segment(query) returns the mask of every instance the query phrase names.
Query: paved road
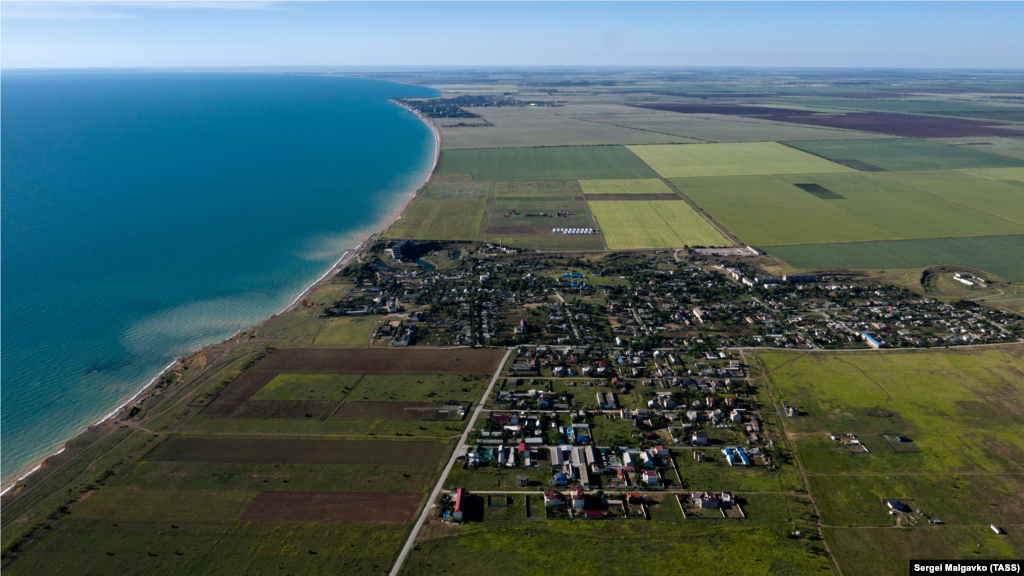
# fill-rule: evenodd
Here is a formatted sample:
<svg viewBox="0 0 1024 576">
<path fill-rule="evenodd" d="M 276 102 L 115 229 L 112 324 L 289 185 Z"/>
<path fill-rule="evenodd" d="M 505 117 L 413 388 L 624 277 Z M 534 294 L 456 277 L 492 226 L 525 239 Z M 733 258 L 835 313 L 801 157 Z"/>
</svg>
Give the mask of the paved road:
<svg viewBox="0 0 1024 576">
<path fill-rule="evenodd" d="M 508 359 L 515 349 L 513 348 L 507 351 L 475 410 L 460 440 L 456 446 L 434 489 L 428 499 L 423 510 L 397 560 L 389 576 L 398 576 L 408 554 L 412 548 L 423 525 L 431 513 L 435 501 L 443 489 L 444 482 L 451 471 L 470 433 L 474 429 L 475 422 L 482 411 L 484 406 Z"/>
</svg>

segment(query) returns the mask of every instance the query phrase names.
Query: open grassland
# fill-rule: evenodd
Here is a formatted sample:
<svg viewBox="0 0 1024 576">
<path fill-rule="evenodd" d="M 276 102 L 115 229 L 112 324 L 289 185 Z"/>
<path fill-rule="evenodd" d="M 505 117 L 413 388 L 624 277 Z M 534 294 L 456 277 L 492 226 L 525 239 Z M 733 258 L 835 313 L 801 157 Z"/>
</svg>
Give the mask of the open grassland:
<svg viewBox="0 0 1024 576">
<path fill-rule="evenodd" d="M 773 174 L 847 172 L 852 169 L 774 142 L 751 143 L 647 146 L 629 146 L 630 150 L 634 152 L 663 177 L 668 178 L 751 175 Z"/>
<path fill-rule="evenodd" d="M 673 183 L 731 232 L 747 243 L 760 246 L 787 244 L 805 244 L 1024 233 L 1024 225 L 1000 214 L 985 210 L 992 205 L 980 191 L 971 201 L 978 209 L 956 199 L 949 199 L 927 189 L 925 179 L 918 180 L 919 187 L 898 181 L 899 176 L 883 173 L 851 173 L 840 174 L 814 174 L 672 179 Z M 813 184 L 830 192 L 826 198 L 799 188 L 796 184 Z M 997 185 L 975 177 L 982 188 L 992 188 Z M 968 199 L 972 193 L 964 192 L 959 195 Z M 962 174 L 961 179 L 973 178 Z"/>
<path fill-rule="evenodd" d="M 590 195 L 635 194 L 675 194 L 661 179 L 642 179 L 640 180 L 583 180 L 579 182 L 581 188 L 584 193 Z"/>
<path fill-rule="evenodd" d="M 412 521 L 415 513 L 424 499 L 422 494 L 389 493 L 280 492 L 260 492 L 242 516 L 240 520 L 249 521 L 342 523 L 381 523 L 404 524 Z"/>
<path fill-rule="evenodd" d="M 562 107 L 501 107 L 503 108 L 474 109 L 474 113 L 480 114 L 492 125 L 488 126 L 465 126 L 441 127 L 442 149 L 502 148 L 538 146 L 573 146 L 596 145 L 684 143 L 693 141 L 687 138 L 656 132 L 585 121 L 558 114 Z"/>
<path fill-rule="evenodd" d="M 367 346 L 370 341 L 370 335 L 375 328 L 376 322 L 372 317 L 340 317 L 321 320 L 321 326 L 311 343 L 320 346 L 344 346 L 348 347 Z"/>
<path fill-rule="evenodd" d="M 137 462 L 111 479 L 109 485 L 114 488 L 124 488 L 124 493 L 129 494 L 166 491 L 185 494 L 197 491 L 232 491 L 261 492 L 265 491 L 356 492 L 425 492 L 431 487 L 441 469 L 441 462 L 425 465 L 389 464 L 305 464 L 153 461 Z M 102 495 L 107 491 L 102 489 L 96 495 Z"/>
<path fill-rule="evenodd" d="M 479 234 L 479 230 L 485 204 L 485 200 L 422 200 L 417 198 L 406 207 L 401 216 L 386 232 L 387 237 L 421 240 L 476 240 Z"/>
<path fill-rule="evenodd" d="M 485 240 L 492 243 L 501 243 L 506 246 L 546 252 L 585 251 L 605 251 L 605 244 L 601 234 L 581 235 L 570 235 L 559 233 L 553 233 L 548 229 L 532 232 L 518 231 L 514 234 L 509 234 L 499 231 L 486 235 Z M 586 227 L 597 227 L 592 221 Z"/>
<path fill-rule="evenodd" d="M 696 114 L 651 113 L 635 109 L 637 113 L 576 116 L 581 119 L 613 125 L 648 130 L 685 137 L 705 142 L 727 143 L 732 142 L 766 142 L 799 140 L 855 139 L 860 138 L 870 139 L 886 137 L 877 134 L 821 127 L 805 126 L 759 119 L 711 114 Z"/>
<path fill-rule="evenodd" d="M 75 507 L 75 517 L 94 520 L 111 521 L 168 523 L 179 522 L 190 522 L 207 523 L 238 519 L 257 496 L 256 492 L 217 490 L 145 490 L 113 488 L 96 491 Z"/>
<path fill-rule="evenodd" d="M 504 352 L 500 349 L 442 348 L 412 348 L 405 350 L 383 349 L 332 349 L 310 348 L 286 348 L 273 351 L 247 372 L 296 373 L 381 374 L 396 374 L 453 373 L 485 375 L 494 373 Z"/>
<path fill-rule="evenodd" d="M 730 244 L 725 238 L 685 202 L 675 201 L 599 201 L 589 203 L 593 212 L 597 218 L 609 248 L 616 249 L 660 248 L 690 246 L 721 246 Z"/>
<path fill-rule="evenodd" d="M 730 574 L 800 574 L 831 573 L 830 564 L 819 544 L 785 537 L 793 525 L 784 523 L 753 526 L 732 522 L 684 521 L 675 502 L 666 497 L 663 503 L 652 506 L 653 521 L 580 521 L 570 522 L 514 520 L 455 527 L 436 537 L 419 539 L 418 548 L 410 552 L 403 575 L 437 574 L 442 566 L 447 574 L 497 575 L 506 573 L 508 566 L 515 566 L 517 574 L 555 574 L 565 572 L 566 558 L 571 558 L 573 572 L 583 574 L 670 574 L 678 571 L 680 566 L 693 573 L 720 573 L 726 565 Z"/>
<path fill-rule="evenodd" d="M 1003 156 L 1014 159 L 1024 161 L 1024 138 L 994 137 L 967 137 L 963 138 L 944 138 L 930 140 L 935 143 L 950 146 L 955 146 L 970 150 Z"/>
<path fill-rule="evenodd" d="M 966 560 L 1003 559 L 1020 557 L 1022 550 L 1019 545 L 1015 546 L 1010 540 L 997 536 L 987 528 L 931 527 L 933 528 L 904 529 L 892 528 L 885 529 L 831 528 L 824 529 L 825 538 L 844 576 L 901 576 L 908 573 L 909 561 L 913 559 L 961 559 Z"/>
<path fill-rule="evenodd" d="M 1024 250 L 1024 235 L 1006 235 L 895 241 L 818 244 L 787 246 L 768 246 L 764 250 L 798 269 L 868 269 L 911 268 L 942 264 L 963 266 L 980 270 L 1014 281 L 1024 281 L 1024 263 L 1020 257 Z"/>
<path fill-rule="evenodd" d="M 212 575 L 329 574 L 360 576 L 379 575 L 394 562 L 409 530 L 408 525 L 394 524 L 253 522 L 182 523 L 173 526 L 167 521 L 145 522 L 102 522 L 86 519 L 68 518 L 61 522 L 43 539 L 33 544 L 14 562 L 4 567 L 4 573 L 9 575 L 68 574 L 178 575 L 205 574 Z"/>
<path fill-rule="evenodd" d="M 694 461 L 692 449 L 673 452 L 673 457 L 683 484 L 682 489 L 700 491 L 775 492 L 793 492 L 804 489 L 803 484 L 795 467 L 788 464 L 771 471 L 761 466 L 729 466 L 719 446 L 700 450 L 705 456 L 705 461 L 700 463 Z M 666 477 L 674 479 L 674 473 L 668 472 Z"/>
<path fill-rule="evenodd" d="M 482 375 L 470 376 L 447 374 L 426 374 L 424 375 L 368 375 L 363 377 L 348 398 L 350 400 L 375 401 L 411 401 L 440 403 L 445 400 L 474 401 L 479 399 L 489 380 Z"/>
<path fill-rule="evenodd" d="M 436 182 L 430 181 L 419 194 L 418 197 L 425 200 L 480 200 L 485 199 L 490 189 L 489 185 L 485 183 L 469 182 Z"/>
<path fill-rule="evenodd" d="M 252 399 L 263 400 L 343 400 L 359 381 L 362 376 L 354 375 L 310 374 L 282 374 L 275 377 L 255 394 Z"/>
<path fill-rule="evenodd" d="M 986 153 L 983 146 L 977 149 L 940 144 L 934 141 L 915 139 L 886 139 L 865 141 L 816 141 L 786 142 L 789 146 L 841 163 L 851 160 L 860 162 L 886 170 L 941 170 L 971 168 L 996 168 L 1021 166 L 1024 161 L 993 154 Z"/>
<path fill-rule="evenodd" d="M 466 150 L 447 150 L 442 152 L 437 169 L 439 173 L 472 174 L 475 181 L 557 180 L 578 179 L 633 179 L 658 177 L 656 173 L 624 146 L 585 146 L 580 147 L 523 148 Z"/>
<path fill-rule="evenodd" d="M 387 465 L 397 463 L 407 465 L 430 465 L 438 463 L 451 450 L 447 443 L 435 441 L 377 440 L 238 438 L 198 438 L 176 435 L 170 437 L 142 458 L 147 461 L 249 463 Z"/>
<path fill-rule="evenodd" d="M 286 417 L 238 418 L 206 418 L 200 413 L 181 426 L 182 432 L 221 434 L 285 434 L 347 436 L 390 436 L 449 437 L 457 436 L 465 427 L 466 423 L 457 421 L 395 420 L 385 418 L 369 419 L 351 419 L 335 418 L 322 414 L 317 417 L 306 417 L 302 414 L 293 413 Z"/>
<path fill-rule="evenodd" d="M 484 185 L 490 186 L 493 198 L 512 197 L 520 198 L 531 197 L 543 197 L 574 198 L 582 195 L 582 190 L 576 180 L 544 180 L 540 181 L 529 181 L 491 182 Z"/>
<path fill-rule="evenodd" d="M 1024 472 L 1024 346 L 1009 345 L 1002 347 L 963 351 L 938 350 L 873 353 L 798 354 L 765 351 L 757 357 L 780 366 L 769 374 L 775 397 L 800 408 L 806 415 L 785 419 L 786 428 L 796 438 L 797 457 L 809 473 L 990 472 Z M 883 433 L 906 434 L 920 452 L 895 454 L 878 436 Z M 829 439 L 827 433 L 854 433 L 870 450 L 870 454 L 856 454 Z"/>
</svg>

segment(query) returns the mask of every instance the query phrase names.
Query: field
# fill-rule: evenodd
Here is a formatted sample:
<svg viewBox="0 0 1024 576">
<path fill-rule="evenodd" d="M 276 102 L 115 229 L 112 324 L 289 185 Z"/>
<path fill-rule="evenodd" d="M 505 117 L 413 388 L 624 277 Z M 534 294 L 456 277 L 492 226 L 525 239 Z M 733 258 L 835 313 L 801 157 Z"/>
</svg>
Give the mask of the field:
<svg viewBox="0 0 1024 576">
<path fill-rule="evenodd" d="M 336 464 L 385 465 L 398 463 L 410 465 L 429 465 L 438 463 L 450 449 L 447 444 L 440 442 L 349 440 L 242 438 L 194 438 L 173 436 L 160 444 L 142 459 L 153 461 L 304 464 Z"/>
<path fill-rule="evenodd" d="M 583 193 L 589 196 L 597 195 L 601 196 L 612 195 L 676 195 L 661 179 L 643 179 L 641 180 L 581 180 L 579 183 Z"/>
<path fill-rule="evenodd" d="M 1013 281 L 1024 281 L 1024 265 L 1020 257 L 1024 250 L 1024 235 L 1008 235 L 877 242 L 864 242 L 829 244 L 816 244 L 797 246 L 765 246 L 766 252 L 781 259 L 794 268 L 803 269 L 867 269 L 912 268 L 939 264 L 958 265 L 985 271 Z"/>
<path fill-rule="evenodd" d="M 252 400 L 343 400 L 362 377 L 355 375 L 312 374 L 282 374 L 275 377 L 260 390 L 252 396 Z"/>
<path fill-rule="evenodd" d="M 901 115 L 882 113 L 859 113 L 830 116 L 820 115 L 798 115 L 775 119 L 801 124 L 873 132 L 911 138 L 952 138 L 976 136 L 1001 136 L 1024 135 L 1022 131 L 1013 130 L 1014 125 L 999 124 L 989 121 L 980 121 L 924 116 Z"/>
<path fill-rule="evenodd" d="M 488 375 L 493 373 L 503 354 L 501 349 L 437 349 L 413 348 L 402 350 L 380 349 L 335 349 L 289 348 L 273 351 L 250 371 L 281 373 L 312 373 L 325 372 L 345 374 L 399 374 L 452 373 Z"/>
<path fill-rule="evenodd" d="M 598 201 L 589 203 L 598 221 L 610 249 L 663 248 L 672 247 L 729 245 L 728 241 L 684 201 Z"/>
<path fill-rule="evenodd" d="M 505 197 L 543 199 L 543 197 L 570 198 L 580 197 L 583 193 L 577 180 L 542 180 L 540 181 L 511 181 L 505 182 L 499 181 L 482 184 L 490 187 L 494 199 L 501 199 Z"/>
<path fill-rule="evenodd" d="M 430 181 L 419 194 L 418 197 L 425 200 L 481 200 L 485 199 L 489 191 L 489 185 L 485 183 L 467 182 L 436 182 Z"/>
<path fill-rule="evenodd" d="M 375 327 L 375 322 L 371 317 L 340 317 L 323 320 L 323 326 L 311 342 L 319 346 L 343 346 L 348 347 L 367 346 L 370 340 L 370 334 Z"/>
<path fill-rule="evenodd" d="M 833 172 L 849 172 L 851 169 L 774 142 L 754 143 L 644 146 L 628 147 L 662 176 L 666 178 L 779 174 L 799 174 Z"/>
<path fill-rule="evenodd" d="M 786 142 L 790 146 L 839 163 L 854 160 L 886 170 L 942 170 L 968 168 L 996 168 L 1022 166 L 1024 162 L 1003 156 L 986 153 L 985 147 L 970 148 L 949 146 L 926 140 L 910 139 L 887 139 L 866 141 L 820 141 Z"/>
<path fill-rule="evenodd" d="M 961 205 L 965 205 L 1019 224 L 1024 224 L 1024 186 L 1015 183 L 1024 179 L 1024 168 L 1005 168 L 1003 169 L 985 169 L 915 172 L 901 172 L 876 176 L 878 180 L 897 182 L 918 190 L 924 191 Z"/>
<path fill-rule="evenodd" d="M 336 522 L 359 523 L 389 523 L 402 524 L 411 522 L 424 498 L 423 494 L 413 494 L 288 492 L 261 492 L 243 514 L 240 520 L 247 521 L 308 522 L 331 523 Z"/>
<path fill-rule="evenodd" d="M 932 140 L 933 142 L 950 146 L 955 146 L 990 154 L 994 154 L 1024 161 L 1024 139 L 1019 138 L 995 137 L 976 137 L 972 138 L 948 138 Z"/>
<path fill-rule="evenodd" d="M 485 204 L 485 200 L 424 200 L 417 198 L 408 205 L 400 217 L 386 232 L 387 237 L 420 240 L 476 240 L 479 234 L 479 228 Z"/>
<path fill-rule="evenodd" d="M 821 127 L 805 126 L 750 117 L 729 116 L 716 114 L 692 115 L 638 112 L 637 113 L 594 116 L 579 116 L 591 121 L 655 131 L 686 137 L 705 142 L 761 142 L 842 139 L 869 139 L 886 137 L 877 134 Z"/>
<path fill-rule="evenodd" d="M 624 146 L 587 146 L 580 147 L 523 148 L 507 149 L 447 150 L 442 152 L 436 172 L 444 174 L 472 174 L 473 181 L 561 180 L 570 179 L 628 179 L 651 178 L 659 176 Z"/>
<path fill-rule="evenodd" d="M 945 198 L 925 188 L 900 182 L 898 176 L 886 173 L 850 173 L 840 174 L 814 174 L 672 179 L 673 183 L 731 232 L 747 243 L 760 246 L 846 242 L 1023 233 L 1024 225 L 1004 217 Z M 795 185 L 815 184 L 843 198 L 828 201 Z M 976 203 L 985 207 L 986 199 L 981 195 Z M 985 187 L 992 188 L 990 183 L 975 179 Z M 917 179 L 916 184 L 926 184 L 925 179 Z"/>
<path fill-rule="evenodd" d="M 474 401 L 479 399 L 488 382 L 483 376 L 467 376 L 447 374 L 430 374 L 428 375 L 367 375 L 363 377 L 349 397 L 349 400 L 402 401 L 434 402 L 439 403 L 445 400 Z"/>
</svg>

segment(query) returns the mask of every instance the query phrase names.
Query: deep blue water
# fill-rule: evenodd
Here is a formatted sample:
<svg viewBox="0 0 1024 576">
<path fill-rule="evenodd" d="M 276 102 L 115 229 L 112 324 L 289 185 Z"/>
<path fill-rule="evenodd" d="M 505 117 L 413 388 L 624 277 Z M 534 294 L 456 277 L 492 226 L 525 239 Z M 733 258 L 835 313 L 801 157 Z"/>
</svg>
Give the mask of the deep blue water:
<svg viewBox="0 0 1024 576">
<path fill-rule="evenodd" d="M 430 171 L 435 145 L 432 133 L 418 118 L 387 99 L 438 94 L 432 89 L 379 81 L 288 75 L 137 73 L 4 73 L 2 79 L 0 156 L 2 367 L 2 470 L 6 479 L 127 399 L 175 357 L 221 339 L 278 311 L 384 219 Z"/>
</svg>

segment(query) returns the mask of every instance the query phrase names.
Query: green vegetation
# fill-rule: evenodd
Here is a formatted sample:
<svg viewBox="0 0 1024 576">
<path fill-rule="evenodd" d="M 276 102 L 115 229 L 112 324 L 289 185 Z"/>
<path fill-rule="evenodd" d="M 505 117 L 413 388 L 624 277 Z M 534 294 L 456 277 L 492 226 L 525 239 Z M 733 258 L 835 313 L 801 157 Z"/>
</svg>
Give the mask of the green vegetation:
<svg viewBox="0 0 1024 576">
<path fill-rule="evenodd" d="M 759 246 L 824 243 L 1003 234 L 1019 234 L 1024 232 L 1024 224 L 952 199 L 946 199 L 937 193 L 898 181 L 901 176 L 884 173 L 845 173 L 672 179 L 673 183 L 731 232 L 747 243 Z M 798 188 L 795 184 L 816 184 L 833 192 L 843 198 L 826 200 Z M 992 188 L 997 184 L 962 174 L 961 179 L 971 178 L 984 187 Z M 983 206 L 989 204 L 982 194 L 973 203 Z M 923 177 L 917 183 L 927 184 Z"/>
<path fill-rule="evenodd" d="M 1024 225 L 1024 187 L 1012 181 L 1008 182 L 1002 179 L 976 176 L 966 171 L 949 170 L 945 171 L 901 172 L 875 176 L 880 180 L 896 181 L 941 197 L 955 203 L 973 208 L 1018 224 Z M 1008 180 L 1012 175 L 1024 173 L 1024 169 L 987 170 L 984 174 L 1002 175 Z"/>
<path fill-rule="evenodd" d="M 939 144 L 962 147 L 966 149 L 1013 158 L 1024 161 L 1024 139 L 1001 137 L 967 137 L 965 138 L 952 138 L 932 139 L 931 141 Z"/>
<path fill-rule="evenodd" d="M 419 194 L 419 197 L 426 200 L 481 200 L 485 198 L 489 191 L 489 185 L 484 183 L 466 182 L 429 182 Z"/>
<path fill-rule="evenodd" d="M 472 173 L 474 181 L 556 180 L 573 179 L 632 179 L 657 177 L 656 173 L 644 164 L 638 157 L 623 146 L 587 146 L 579 147 L 526 148 L 507 149 L 447 150 L 442 152 L 437 169 L 438 173 Z"/>
<path fill-rule="evenodd" d="M 1008 235 L 877 242 L 865 242 L 792 246 L 771 246 L 764 248 L 768 253 L 781 259 L 797 269 L 863 269 L 910 268 L 941 264 L 964 266 L 981 270 L 1015 281 L 1024 281 L 1024 267 L 1020 255 L 1024 250 L 1024 235 Z"/>
<path fill-rule="evenodd" d="M 451 374 L 440 374 L 436 375 L 366 375 L 347 398 L 351 401 L 383 401 L 440 402 L 446 400 L 477 401 L 490 380 L 483 376 L 467 376 Z"/>
<path fill-rule="evenodd" d="M 406 207 L 401 216 L 388 230 L 386 235 L 393 238 L 401 238 L 421 240 L 476 240 L 479 234 L 479 229 L 485 205 L 485 200 L 426 200 L 416 199 Z"/>
<path fill-rule="evenodd" d="M 944 145 L 931 141 L 915 139 L 885 139 L 881 140 L 786 142 L 786 145 L 838 162 L 849 160 L 855 160 L 887 170 L 936 170 L 970 168 L 992 168 L 1021 166 L 1024 162 L 1003 156 L 985 153 L 983 145 L 977 149 Z"/>
<path fill-rule="evenodd" d="M 343 400 L 362 377 L 357 375 L 303 374 L 282 374 L 277 376 L 255 394 L 251 399 L 260 400 Z"/>
<path fill-rule="evenodd" d="M 114 488 L 93 493 L 75 509 L 75 517 L 96 520 L 117 520 L 129 522 L 214 522 L 237 519 L 256 496 L 256 492 L 196 490 L 142 490 Z"/>
<path fill-rule="evenodd" d="M 583 180 L 579 182 L 584 193 L 601 195 L 606 194 L 675 194 L 661 179 L 644 179 L 642 180 Z"/>
<path fill-rule="evenodd" d="M 588 203 L 597 218 L 609 248 L 616 249 L 657 248 L 692 246 L 714 246 L 729 245 L 728 241 L 686 203 L 681 201 L 597 201 Z"/>
<path fill-rule="evenodd" d="M 506 197 L 516 197 L 520 198 L 537 196 L 542 197 L 574 198 L 583 194 L 579 184 L 576 180 L 543 180 L 541 181 L 514 181 L 504 182 L 500 181 L 488 183 L 495 199 Z"/>
<path fill-rule="evenodd" d="M 851 169 L 774 142 L 749 143 L 647 146 L 630 146 L 629 148 L 665 178 L 781 174 L 802 174 L 852 171 Z"/>
<path fill-rule="evenodd" d="M 339 317 L 323 321 L 322 327 L 315 337 L 313 343 L 320 346 L 341 346 L 346 347 L 367 346 L 369 342 L 369 336 L 376 326 L 376 321 L 370 317 Z"/>
<path fill-rule="evenodd" d="M 1014 546 L 985 527 L 958 528 L 952 527 L 942 527 L 942 529 L 890 529 L 824 528 L 824 535 L 844 576 L 859 576 L 900 575 L 907 574 L 910 559 L 959 559 L 970 560 L 1020 557 L 1021 545 Z"/>
</svg>

